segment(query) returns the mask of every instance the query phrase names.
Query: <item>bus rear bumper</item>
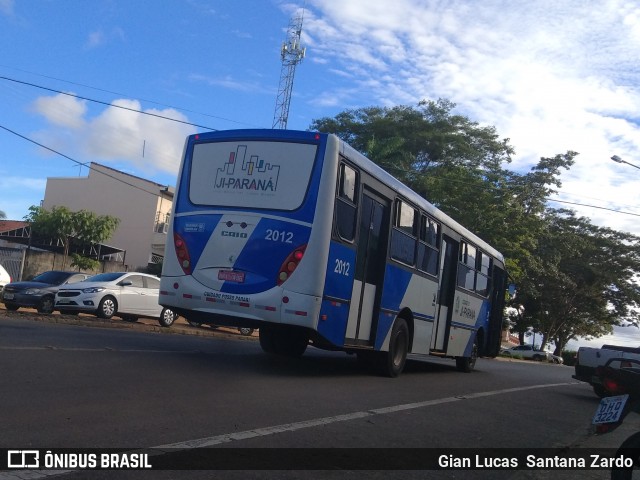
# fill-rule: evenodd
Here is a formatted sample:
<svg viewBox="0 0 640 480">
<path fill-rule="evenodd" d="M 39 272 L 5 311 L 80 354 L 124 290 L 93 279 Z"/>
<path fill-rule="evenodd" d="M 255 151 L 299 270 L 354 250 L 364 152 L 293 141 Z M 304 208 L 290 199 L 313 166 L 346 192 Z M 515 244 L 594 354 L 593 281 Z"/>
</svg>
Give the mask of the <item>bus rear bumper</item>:
<svg viewBox="0 0 640 480">
<path fill-rule="evenodd" d="M 161 288 L 159 300 L 160 304 L 171 308 L 177 313 L 186 319 L 198 322 L 234 326 L 250 326 L 254 328 L 259 328 L 261 323 L 289 324 L 316 330 L 321 304 L 321 297 L 296 292 L 280 288 L 276 288 L 257 294 L 237 295 L 205 290 L 197 293 L 183 293 L 196 291 L 196 288 L 180 288 L 180 283 L 189 282 L 188 278 L 183 278 L 181 282 L 177 282 L 178 288 L 170 290 Z"/>
</svg>

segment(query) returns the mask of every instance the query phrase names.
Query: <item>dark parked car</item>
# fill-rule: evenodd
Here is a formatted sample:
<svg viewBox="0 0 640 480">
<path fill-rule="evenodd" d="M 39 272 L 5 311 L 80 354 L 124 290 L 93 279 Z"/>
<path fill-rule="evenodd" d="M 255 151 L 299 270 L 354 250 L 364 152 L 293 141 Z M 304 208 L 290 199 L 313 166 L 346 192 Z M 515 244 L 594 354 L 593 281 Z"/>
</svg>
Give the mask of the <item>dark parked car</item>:
<svg viewBox="0 0 640 480">
<path fill-rule="evenodd" d="M 39 313 L 49 313 L 53 312 L 55 294 L 62 285 L 76 283 L 85 280 L 89 275 L 77 272 L 55 271 L 49 271 L 39 274 L 30 281 L 13 282 L 6 285 L 4 289 L 3 297 L 3 301 L 7 310 L 16 310 L 21 307 L 36 308 Z"/>
</svg>

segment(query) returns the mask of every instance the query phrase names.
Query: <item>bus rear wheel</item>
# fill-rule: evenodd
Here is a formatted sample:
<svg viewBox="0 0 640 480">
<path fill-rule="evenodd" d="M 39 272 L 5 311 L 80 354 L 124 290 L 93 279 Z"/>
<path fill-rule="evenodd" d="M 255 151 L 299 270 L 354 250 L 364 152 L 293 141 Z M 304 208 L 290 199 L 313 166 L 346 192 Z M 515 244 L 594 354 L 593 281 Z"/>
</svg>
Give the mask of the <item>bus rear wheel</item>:
<svg viewBox="0 0 640 480">
<path fill-rule="evenodd" d="M 262 349 L 267 353 L 275 354 L 295 358 L 303 355 L 308 345 L 309 339 L 308 333 L 304 329 L 293 327 L 261 327 L 259 330 L 259 338 Z"/>
<path fill-rule="evenodd" d="M 397 318 L 393 326 L 389 343 L 389 352 L 379 352 L 377 355 L 377 370 L 382 375 L 394 378 L 400 375 L 404 368 L 408 352 L 409 344 L 409 331 L 407 323 L 403 318 Z"/>
</svg>

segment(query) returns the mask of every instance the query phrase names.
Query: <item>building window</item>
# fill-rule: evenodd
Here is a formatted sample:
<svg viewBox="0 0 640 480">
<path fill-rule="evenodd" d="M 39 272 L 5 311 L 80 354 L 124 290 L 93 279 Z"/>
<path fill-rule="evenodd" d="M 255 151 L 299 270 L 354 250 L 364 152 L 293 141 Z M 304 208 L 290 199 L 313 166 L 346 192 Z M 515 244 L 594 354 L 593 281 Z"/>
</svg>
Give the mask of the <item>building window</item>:
<svg viewBox="0 0 640 480">
<path fill-rule="evenodd" d="M 154 230 L 157 233 L 161 233 L 165 234 L 168 233 L 169 221 L 170 217 L 170 213 L 157 212 L 156 215 Z"/>
</svg>

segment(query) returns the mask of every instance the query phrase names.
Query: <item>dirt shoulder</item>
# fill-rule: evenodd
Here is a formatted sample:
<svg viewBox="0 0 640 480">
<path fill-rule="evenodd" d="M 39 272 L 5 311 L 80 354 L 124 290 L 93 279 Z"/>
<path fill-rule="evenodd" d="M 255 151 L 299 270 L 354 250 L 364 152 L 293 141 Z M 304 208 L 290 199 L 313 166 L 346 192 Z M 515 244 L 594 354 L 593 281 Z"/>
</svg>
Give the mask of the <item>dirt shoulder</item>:
<svg viewBox="0 0 640 480">
<path fill-rule="evenodd" d="M 119 318 L 103 319 L 88 314 L 68 315 L 63 315 L 58 312 L 50 314 L 40 314 L 35 309 L 21 308 L 16 311 L 8 311 L 0 301 L 0 321 L 4 318 L 21 318 L 34 321 L 101 328 L 111 328 L 130 329 L 136 331 L 155 332 L 161 334 L 175 334 L 205 336 L 226 336 L 244 340 L 257 340 L 257 331 L 251 336 L 243 336 L 235 329 L 224 327 L 211 328 L 207 326 L 197 327 L 190 326 L 182 317 L 177 319 L 171 327 L 161 327 L 156 319 L 146 318 L 140 318 L 135 322 L 125 321 Z"/>
</svg>

